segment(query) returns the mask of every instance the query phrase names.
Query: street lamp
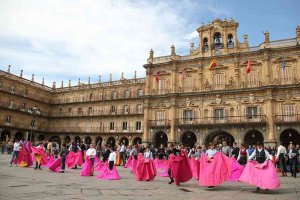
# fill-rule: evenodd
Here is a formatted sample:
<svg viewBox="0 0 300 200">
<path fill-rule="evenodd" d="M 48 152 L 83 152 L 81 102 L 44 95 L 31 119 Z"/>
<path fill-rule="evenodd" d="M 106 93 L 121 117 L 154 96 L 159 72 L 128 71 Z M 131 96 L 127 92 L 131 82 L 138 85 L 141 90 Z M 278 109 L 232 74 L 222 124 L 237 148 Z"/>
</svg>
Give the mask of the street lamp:
<svg viewBox="0 0 300 200">
<path fill-rule="evenodd" d="M 32 115 L 31 130 L 30 137 L 30 141 L 32 141 L 32 136 L 35 119 L 35 116 L 38 115 L 42 114 L 41 113 L 40 109 L 39 109 L 35 104 L 32 108 L 28 109 L 28 113 Z"/>
</svg>

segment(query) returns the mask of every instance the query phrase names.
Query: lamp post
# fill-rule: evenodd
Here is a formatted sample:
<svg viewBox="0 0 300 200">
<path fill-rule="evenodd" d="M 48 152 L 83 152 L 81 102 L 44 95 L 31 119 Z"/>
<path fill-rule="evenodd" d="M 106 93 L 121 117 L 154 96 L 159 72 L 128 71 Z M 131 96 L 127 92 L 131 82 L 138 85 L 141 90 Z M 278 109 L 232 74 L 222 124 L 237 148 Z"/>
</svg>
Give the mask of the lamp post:
<svg viewBox="0 0 300 200">
<path fill-rule="evenodd" d="M 39 109 L 35 104 L 32 108 L 28 109 L 28 114 L 29 112 L 32 116 L 31 129 L 30 137 L 30 141 L 32 141 L 32 136 L 35 119 L 35 116 L 38 115 L 42 114 L 41 113 L 40 109 Z"/>
</svg>

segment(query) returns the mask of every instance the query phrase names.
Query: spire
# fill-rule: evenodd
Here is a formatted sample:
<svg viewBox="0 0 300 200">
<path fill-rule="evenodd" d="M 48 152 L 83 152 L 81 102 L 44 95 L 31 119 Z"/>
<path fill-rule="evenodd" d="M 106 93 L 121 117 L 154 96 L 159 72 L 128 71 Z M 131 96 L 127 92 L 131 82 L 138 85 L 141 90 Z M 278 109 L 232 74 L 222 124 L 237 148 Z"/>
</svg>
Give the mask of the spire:
<svg viewBox="0 0 300 200">
<path fill-rule="evenodd" d="M 171 55 L 174 56 L 176 55 L 175 47 L 174 44 L 171 46 Z"/>
<path fill-rule="evenodd" d="M 88 79 L 88 84 L 90 84 L 90 76 Z"/>
<path fill-rule="evenodd" d="M 8 65 L 8 68 L 7 73 L 11 73 L 10 72 L 11 65 Z"/>
<path fill-rule="evenodd" d="M 134 79 L 138 78 L 137 77 L 137 74 L 135 69 L 134 75 Z"/>
<path fill-rule="evenodd" d="M 109 81 L 112 82 L 112 74 L 110 74 L 110 78 Z"/>
<path fill-rule="evenodd" d="M 44 78 L 42 78 L 42 85 L 44 85 Z"/>
<path fill-rule="evenodd" d="M 99 79 L 98 82 L 101 83 L 101 75 L 99 75 Z"/>
<path fill-rule="evenodd" d="M 69 87 L 71 87 L 71 80 L 69 80 Z"/>
<path fill-rule="evenodd" d="M 23 76 L 23 70 L 21 70 L 20 75 L 21 79 Z"/>
<path fill-rule="evenodd" d="M 34 74 L 32 74 L 32 78 L 31 81 L 34 82 Z"/>
<path fill-rule="evenodd" d="M 61 83 L 61 88 L 63 88 L 64 82 L 63 80 Z"/>
<path fill-rule="evenodd" d="M 53 86 L 52 86 L 54 90 L 56 87 L 56 82 L 53 82 Z"/>
<path fill-rule="evenodd" d="M 80 86 L 80 77 L 78 81 L 78 86 Z"/>
<path fill-rule="evenodd" d="M 124 72 L 122 72 L 121 75 L 121 80 L 124 80 Z"/>
</svg>

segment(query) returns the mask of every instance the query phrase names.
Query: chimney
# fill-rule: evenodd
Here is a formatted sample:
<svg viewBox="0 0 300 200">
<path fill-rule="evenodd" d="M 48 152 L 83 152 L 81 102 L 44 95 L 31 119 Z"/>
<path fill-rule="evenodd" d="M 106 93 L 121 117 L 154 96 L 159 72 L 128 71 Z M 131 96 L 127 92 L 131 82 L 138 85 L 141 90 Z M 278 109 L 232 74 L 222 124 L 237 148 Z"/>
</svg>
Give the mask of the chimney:
<svg viewBox="0 0 300 200">
<path fill-rule="evenodd" d="M 193 53 L 194 49 L 194 43 L 190 43 L 190 54 Z"/>
<path fill-rule="evenodd" d="M 80 86 L 80 77 L 78 81 L 78 86 Z"/>
<path fill-rule="evenodd" d="M 90 76 L 88 79 L 88 84 L 90 84 Z"/>
<path fill-rule="evenodd" d="M 56 82 L 53 82 L 53 84 L 52 88 L 55 89 L 56 87 Z"/>
<path fill-rule="evenodd" d="M 23 76 L 23 70 L 21 70 L 20 75 L 21 79 Z"/>
<path fill-rule="evenodd" d="M 248 36 L 249 35 L 245 34 L 243 35 L 244 41 L 244 43 L 246 47 L 249 47 Z"/>
<path fill-rule="evenodd" d="M 99 75 L 99 83 L 101 83 L 101 75 Z"/>
<path fill-rule="evenodd" d="M 134 75 L 134 79 L 138 78 L 137 77 L 137 72 L 135 70 Z"/>
<path fill-rule="evenodd" d="M 7 73 L 10 73 L 11 65 L 8 65 L 8 68 Z"/>
<path fill-rule="evenodd" d="M 44 78 L 42 78 L 42 85 L 44 85 Z"/>
<path fill-rule="evenodd" d="M 269 43 L 270 41 L 270 35 L 268 31 L 266 31 L 265 33 L 264 31 L 265 39 L 265 43 Z"/>
<path fill-rule="evenodd" d="M 71 80 L 69 80 L 69 87 L 71 87 Z"/>
<path fill-rule="evenodd" d="M 175 46 L 173 44 L 171 47 L 171 56 L 175 56 L 176 54 L 175 50 Z"/>
<path fill-rule="evenodd" d="M 61 88 L 63 88 L 64 82 L 62 80 L 61 84 Z"/>
<path fill-rule="evenodd" d="M 110 78 L 109 81 L 112 82 L 112 74 L 110 74 Z"/>
<path fill-rule="evenodd" d="M 124 73 L 122 71 L 121 76 L 121 80 L 124 80 Z"/>
<path fill-rule="evenodd" d="M 31 81 L 34 82 L 34 74 L 32 74 L 32 78 Z"/>
</svg>

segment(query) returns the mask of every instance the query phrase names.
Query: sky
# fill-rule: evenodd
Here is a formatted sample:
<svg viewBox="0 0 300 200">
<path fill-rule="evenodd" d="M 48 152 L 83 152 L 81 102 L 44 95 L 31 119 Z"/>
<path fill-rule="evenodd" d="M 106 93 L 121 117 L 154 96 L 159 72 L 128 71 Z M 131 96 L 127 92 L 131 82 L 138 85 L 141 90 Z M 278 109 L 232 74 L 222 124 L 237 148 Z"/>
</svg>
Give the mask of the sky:
<svg viewBox="0 0 300 200">
<path fill-rule="evenodd" d="M 97 83 L 101 74 L 101 81 L 108 81 L 109 74 L 113 74 L 113 80 L 119 80 L 123 71 L 125 78 L 132 79 L 136 70 L 138 77 L 145 77 L 145 70 L 143 66 L 149 56 L 149 50 L 153 49 L 155 57 L 170 55 L 170 48 L 173 43 L 176 48 L 176 53 L 180 55 L 188 55 L 191 41 L 195 43 L 196 49 L 199 42 L 196 30 L 202 23 L 206 24 L 217 18 L 224 20 L 232 18 L 239 23 L 238 36 L 239 41 L 243 42 L 242 35 L 247 33 L 250 46 L 256 46 L 263 42 L 264 38 L 263 31 L 270 31 L 270 40 L 275 40 L 295 37 L 297 25 L 300 25 L 300 0 L 294 0 L 166 0 L 35 0 L 0 0 L 0 69 L 6 71 L 8 65 L 11 65 L 11 73 L 20 75 L 20 69 L 24 70 L 23 77 L 31 79 L 31 75 L 35 73 L 35 81 L 40 82 L 44 76 L 46 85 L 52 86 L 54 80 L 59 87 L 62 80 L 66 85 L 70 79 L 73 85 L 77 84 L 79 77 L 84 84 L 91 76 L 91 83 Z"/>
</svg>

